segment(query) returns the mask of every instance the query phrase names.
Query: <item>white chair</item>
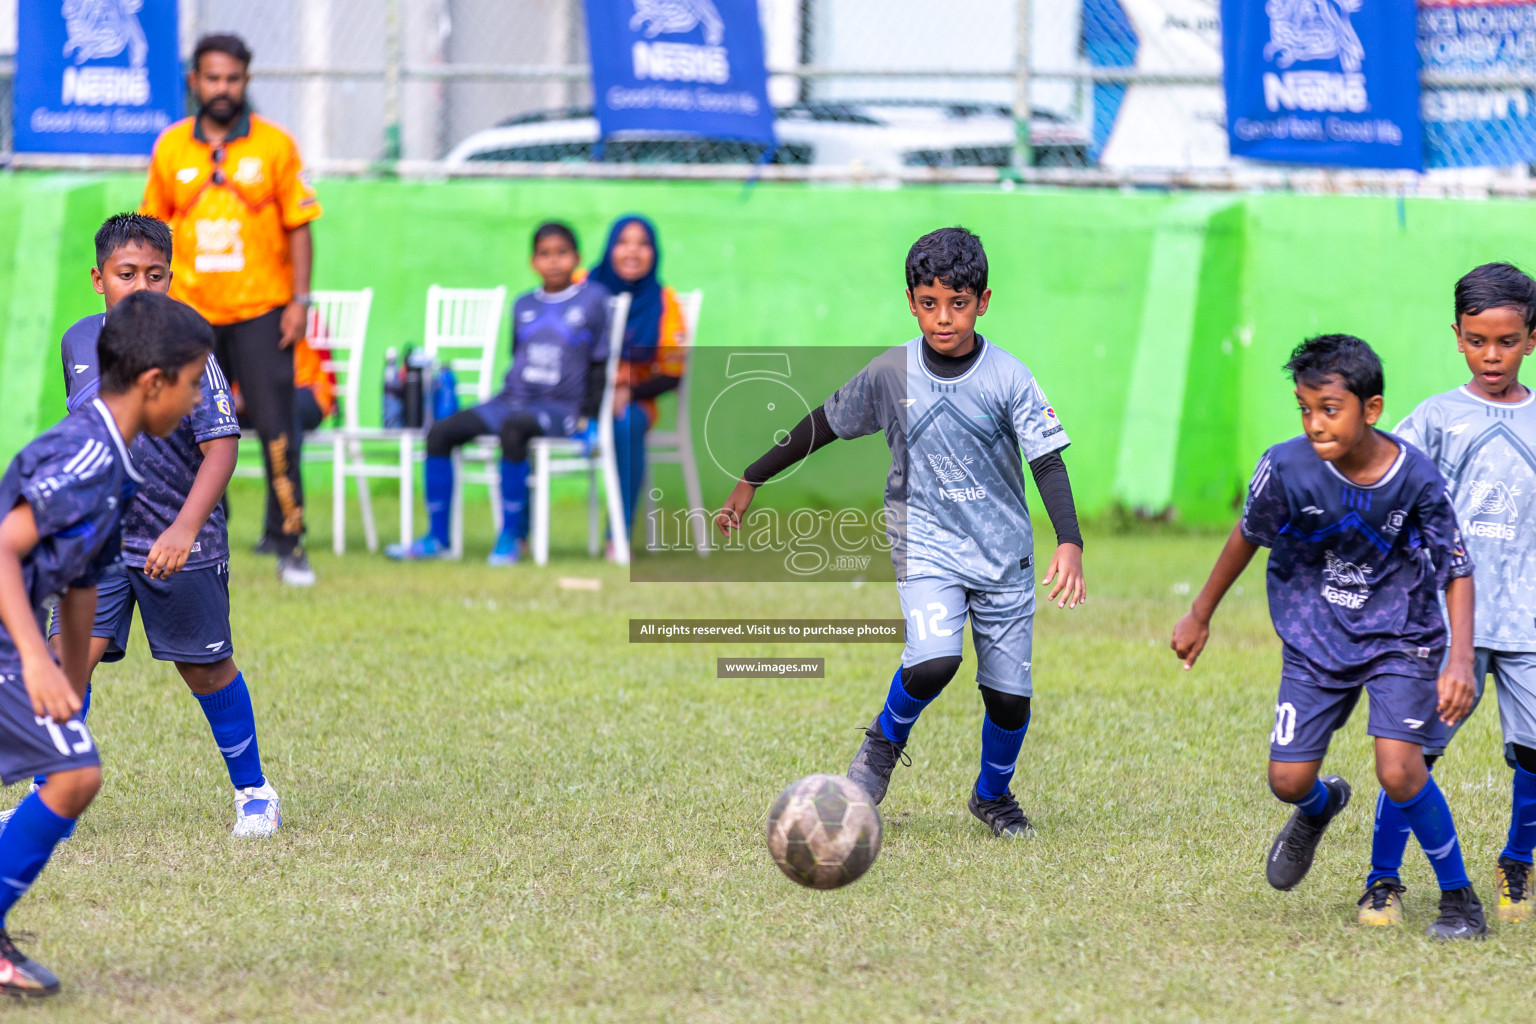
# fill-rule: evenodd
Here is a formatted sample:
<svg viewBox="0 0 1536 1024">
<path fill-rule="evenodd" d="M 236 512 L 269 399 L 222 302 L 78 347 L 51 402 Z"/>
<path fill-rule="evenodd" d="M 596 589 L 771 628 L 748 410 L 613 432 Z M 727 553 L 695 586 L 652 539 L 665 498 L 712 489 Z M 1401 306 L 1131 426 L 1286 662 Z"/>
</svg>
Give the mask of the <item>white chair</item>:
<svg viewBox="0 0 1536 1024">
<path fill-rule="evenodd" d="M 550 489 L 554 475 L 584 472 L 588 478 L 588 496 L 589 556 L 599 555 L 601 542 L 601 518 L 597 496 L 600 474 L 614 546 L 615 562 L 627 565 L 630 559 L 627 532 L 624 528 L 622 497 L 614 449 L 612 405 L 625 328 L 631 297 L 625 292 L 609 300 L 609 347 L 605 386 L 598 416 L 599 432 L 596 451 L 585 453 L 581 442 L 573 439 L 545 437 L 532 439 L 529 446 L 530 467 L 531 545 L 535 565 L 547 565 L 549 549 Z"/>
<path fill-rule="evenodd" d="M 428 291 L 423 349 L 432 360 L 455 371 L 459 398 L 477 404 L 489 397 L 496 342 L 505 305 L 506 288 L 482 289 L 451 289 L 432 284 Z M 346 476 L 395 480 L 400 487 L 400 523 L 401 543 L 408 546 L 414 539 L 414 481 L 418 442 L 424 435 L 422 429 L 348 426 L 339 431 L 334 444 L 356 443 L 357 459 L 348 461 L 336 474 L 337 490 Z M 369 462 L 363 455 L 364 442 L 392 442 L 396 445 L 395 458 L 387 464 Z M 370 504 L 364 501 L 365 530 L 371 551 L 377 550 L 377 535 Z M 344 551 L 344 502 L 337 518 L 336 553 Z"/>
<path fill-rule="evenodd" d="M 703 507 L 702 491 L 694 449 L 689 414 L 689 375 L 686 371 L 676 390 L 675 423 L 671 430 L 654 430 L 648 433 L 646 441 L 646 459 L 648 467 L 660 464 L 680 465 L 688 505 L 687 522 L 694 539 L 694 545 L 700 556 L 708 556 L 710 549 L 708 524 L 712 518 Z M 678 295 L 684 322 L 687 342 L 690 347 L 694 345 L 703 297 L 701 289 Z M 650 526 L 655 509 L 655 503 L 648 480 L 642 482 L 643 518 L 647 525 L 647 549 L 658 550 L 659 543 Z M 704 518 L 699 522 L 701 510 Z"/>
</svg>

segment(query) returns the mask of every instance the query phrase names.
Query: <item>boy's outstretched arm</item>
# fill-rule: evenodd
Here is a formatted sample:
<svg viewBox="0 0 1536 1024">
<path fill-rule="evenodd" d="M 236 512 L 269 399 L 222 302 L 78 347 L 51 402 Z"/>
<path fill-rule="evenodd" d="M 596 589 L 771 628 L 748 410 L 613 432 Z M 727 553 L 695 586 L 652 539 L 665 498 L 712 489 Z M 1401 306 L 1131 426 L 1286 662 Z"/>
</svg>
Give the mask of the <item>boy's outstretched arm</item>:
<svg viewBox="0 0 1536 1024">
<path fill-rule="evenodd" d="M 1073 608 L 1086 601 L 1086 588 L 1082 564 L 1083 543 L 1067 470 L 1058 450 L 1037 458 L 1028 464 L 1057 537 L 1057 545 L 1041 585 L 1055 584 L 1048 594 L 1048 600 L 1057 601 L 1059 607 Z"/>
<path fill-rule="evenodd" d="M 1472 709 L 1475 698 L 1473 632 L 1475 597 L 1473 577 L 1469 575 L 1450 579 L 1445 590 L 1446 608 L 1450 631 L 1449 657 L 1438 679 L 1438 711 L 1443 722 L 1451 726 L 1465 718 Z"/>
<path fill-rule="evenodd" d="M 48 649 L 28 595 L 22 568 L 22 559 L 38 545 L 39 536 L 32 507 L 21 501 L 0 520 L 0 620 L 17 650 L 22 664 L 23 681 L 36 716 L 50 716 L 58 723 L 67 721 L 81 708 L 81 700 Z"/>
<path fill-rule="evenodd" d="M 201 529 L 224 495 L 235 468 L 238 452 L 238 437 L 229 436 L 215 438 L 200 445 L 204 458 L 187 498 L 175 520 L 154 543 L 146 557 L 144 572 L 152 578 L 164 579 L 179 571 L 184 565 Z"/>
<path fill-rule="evenodd" d="M 819 406 L 800 421 L 783 442 L 776 444 L 745 471 L 715 518 L 716 524 L 723 536 L 728 536 L 733 529 L 740 529 L 742 517 L 751 504 L 757 488 L 779 473 L 835 440 L 837 436 L 831 427 L 823 407 Z"/>
<path fill-rule="evenodd" d="M 1208 641 L 1210 619 L 1226 592 L 1246 568 L 1259 547 L 1245 537 L 1240 524 L 1234 527 L 1207 580 L 1188 613 L 1179 620 L 1174 629 L 1171 647 L 1183 661 L 1185 670 L 1192 668 Z"/>
</svg>

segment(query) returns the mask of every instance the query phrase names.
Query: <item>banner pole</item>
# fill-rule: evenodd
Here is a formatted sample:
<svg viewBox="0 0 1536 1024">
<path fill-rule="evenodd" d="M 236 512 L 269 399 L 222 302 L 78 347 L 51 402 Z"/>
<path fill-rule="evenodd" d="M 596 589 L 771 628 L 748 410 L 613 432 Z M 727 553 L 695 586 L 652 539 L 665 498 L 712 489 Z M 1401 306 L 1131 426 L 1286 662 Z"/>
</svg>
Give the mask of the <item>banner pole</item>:
<svg viewBox="0 0 1536 1024">
<path fill-rule="evenodd" d="M 1015 90 L 1013 110 L 1016 123 L 1015 166 L 1021 169 L 1028 168 L 1032 163 L 1030 84 L 1030 60 L 1031 0 L 1015 0 L 1016 11 Z"/>
</svg>

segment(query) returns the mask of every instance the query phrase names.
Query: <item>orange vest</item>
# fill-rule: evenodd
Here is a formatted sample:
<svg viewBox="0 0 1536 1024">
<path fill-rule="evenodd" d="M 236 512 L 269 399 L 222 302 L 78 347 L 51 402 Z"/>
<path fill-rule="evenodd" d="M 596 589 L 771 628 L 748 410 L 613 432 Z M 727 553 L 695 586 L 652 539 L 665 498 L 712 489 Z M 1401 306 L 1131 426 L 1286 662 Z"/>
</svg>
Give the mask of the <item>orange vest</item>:
<svg viewBox="0 0 1536 1024">
<path fill-rule="evenodd" d="M 168 222 L 173 233 L 171 296 L 191 305 L 217 326 L 251 320 L 288 303 L 293 296 L 288 232 L 321 216 L 321 208 L 305 177 L 297 148 L 285 132 L 259 115 L 247 114 L 234 126 L 221 148 L 210 147 L 193 116 L 168 127 L 156 142 L 140 212 Z"/>
</svg>

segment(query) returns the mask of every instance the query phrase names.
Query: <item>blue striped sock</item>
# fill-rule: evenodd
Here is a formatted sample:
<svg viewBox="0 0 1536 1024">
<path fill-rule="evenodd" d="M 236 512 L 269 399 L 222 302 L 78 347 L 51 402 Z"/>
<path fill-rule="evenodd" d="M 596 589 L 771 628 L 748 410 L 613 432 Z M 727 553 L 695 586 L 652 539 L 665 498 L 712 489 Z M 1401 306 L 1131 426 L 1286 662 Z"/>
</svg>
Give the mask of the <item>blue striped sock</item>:
<svg viewBox="0 0 1536 1024">
<path fill-rule="evenodd" d="M 1029 724 L 1028 717 L 1020 728 L 1010 731 L 1000 728 L 989 717 L 984 715 L 981 750 L 981 764 L 976 786 L 977 795 L 984 800 L 996 800 L 1007 792 L 1016 768 L 1016 764 Z"/>
<path fill-rule="evenodd" d="M 1404 814 L 1412 827 L 1414 835 L 1430 862 L 1443 892 L 1463 888 L 1471 885 L 1466 872 L 1453 819 L 1445 798 L 1431 775 L 1420 793 L 1407 802 L 1393 802 Z"/>
<path fill-rule="evenodd" d="M 448 457 L 430 456 L 424 460 L 424 490 L 429 519 L 429 531 L 443 546 L 449 545 L 451 503 L 454 484 L 454 471 L 452 459 Z"/>
<path fill-rule="evenodd" d="M 1412 832 L 1412 828 L 1402 810 L 1387 797 L 1384 790 L 1380 790 L 1376 804 L 1371 860 L 1372 868 L 1366 879 L 1367 887 L 1387 878 L 1399 878 L 1408 838 Z"/>
<path fill-rule="evenodd" d="M 259 787 L 264 781 L 251 699 L 243 677 L 240 672 L 231 683 L 215 693 L 205 695 L 195 694 L 209 724 L 217 746 L 224 758 L 231 782 L 236 789 Z"/>
<path fill-rule="evenodd" d="M 1513 777 L 1511 818 L 1506 847 L 1501 856 L 1528 864 L 1532 863 L 1533 847 L 1536 847 L 1536 775 L 1516 766 Z"/>
<path fill-rule="evenodd" d="M 58 843 L 74 825 L 75 819 L 61 817 L 44 804 L 38 793 L 31 793 L 21 803 L 0 833 L 0 930 L 4 927 L 5 917 L 17 901 L 25 894 L 47 863 Z"/>
<path fill-rule="evenodd" d="M 934 698 L 922 700 L 913 697 L 906 691 L 902 682 L 902 668 L 898 667 L 891 681 L 886 703 L 878 719 L 881 730 L 887 739 L 896 743 L 906 743 L 913 725 L 922 711 Z"/>
<path fill-rule="evenodd" d="M 1331 796 L 1330 790 L 1319 779 L 1314 781 L 1314 785 L 1306 797 L 1294 804 L 1303 813 L 1313 817 L 1323 814 L 1327 807 Z"/>
</svg>

